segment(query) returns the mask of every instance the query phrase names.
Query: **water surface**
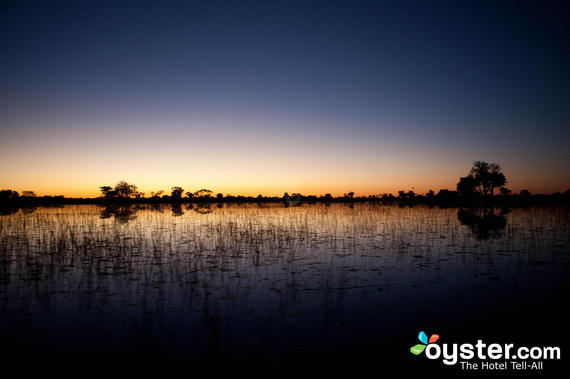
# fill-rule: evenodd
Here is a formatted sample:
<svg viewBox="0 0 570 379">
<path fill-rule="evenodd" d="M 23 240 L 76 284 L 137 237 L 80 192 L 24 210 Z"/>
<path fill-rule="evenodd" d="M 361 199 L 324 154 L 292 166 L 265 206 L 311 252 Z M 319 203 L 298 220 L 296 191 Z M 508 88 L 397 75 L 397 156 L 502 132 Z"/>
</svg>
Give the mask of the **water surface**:
<svg viewBox="0 0 570 379">
<path fill-rule="evenodd" d="M 82 367 L 142 368 L 159 372 L 188 364 L 216 371 L 312 368 L 319 370 L 354 369 L 393 362 L 425 369 L 427 362 L 417 363 L 408 351 L 420 329 L 458 342 L 486 336 L 499 342 L 517 342 L 564 346 L 565 317 L 561 311 L 569 285 L 570 218 L 567 207 L 537 207 L 504 211 L 498 209 L 470 210 L 388 206 L 376 204 L 345 204 L 286 206 L 282 204 L 246 205 L 175 205 L 107 206 L 85 205 L 13 210 L 0 217 L 0 334 L 13 362 L 24 357 L 50 367 L 75 362 Z"/>
</svg>

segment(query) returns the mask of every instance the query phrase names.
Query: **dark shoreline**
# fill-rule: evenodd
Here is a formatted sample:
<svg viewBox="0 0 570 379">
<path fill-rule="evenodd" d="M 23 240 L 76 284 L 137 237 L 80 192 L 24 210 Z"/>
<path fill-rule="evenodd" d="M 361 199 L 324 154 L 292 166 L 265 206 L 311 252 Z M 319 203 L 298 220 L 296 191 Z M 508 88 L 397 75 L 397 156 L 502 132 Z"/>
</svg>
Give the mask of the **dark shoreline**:
<svg viewBox="0 0 570 379">
<path fill-rule="evenodd" d="M 311 196 L 302 196 L 295 198 L 258 197 L 233 196 L 223 197 L 186 198 L 178 199 L 167 196 L 160 198 L 128 198 L 124 199 L 116 198 L 111 199 L 97 198 L 67 198 L 59 196 L 49 196 L 22 198 L 0 202 L 0 208 L 7 208 L 39 206 L 78 205 L 83 204 L 106 205 L 168 204 L 235 204 L 248 203 L 297 205 L 306 204 L 325 204 L 342 203 L 346 204 L 363 203 L 378 203 L 386 205 L 412 206 L 422 204 L 430 206 L 437 206 L 442 208 L 453 207 L 523 207 L 535 205 L 570 205 L 570 190 L 565 193 L 557 193 L 549 195 L 540 194 L 527 196 L 520 195 L 504 196 L 496 196 L 484 199 L 465 199 L 453 194 L 440 196 L 439 194 L 432 198 L 420 195 L 404 199 L 390 195 L 379 197 L 374 196 L 349 198 L 343 197 L 334 198 Z"/>
</svg>

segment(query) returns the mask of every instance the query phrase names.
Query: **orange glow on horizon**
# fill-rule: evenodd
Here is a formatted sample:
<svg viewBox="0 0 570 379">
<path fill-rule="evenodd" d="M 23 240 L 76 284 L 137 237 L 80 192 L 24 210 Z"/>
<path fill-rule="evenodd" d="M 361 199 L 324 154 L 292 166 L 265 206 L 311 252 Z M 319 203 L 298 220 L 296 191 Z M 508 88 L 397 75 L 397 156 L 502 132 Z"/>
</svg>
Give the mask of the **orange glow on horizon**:
<svg viewBox="0 0 570 379">
<path fill-rule="evenodd" d="M 337 197 L 351 191 L 357 196 L 396 193 L 401 190 L 424 194 L 433 189 L 436 193 L 441 189 L 454 190 L 460 177 L 467 174 L 474 159 L 500 163 L 508 180 L 507 187 L 517 194 L 523 188 L 535 193 L 565 192 L 570 186 L 570 176 L 563 157 L 527 153 L 519 148 L 482 148 L 472 143 L 440 147 L 440 140 L 403 139 L 392 136 L 369 136 L 353 135 L 343 129 L 327 135 L 302 133 L 291 124 L 273 122 L 274 129 L 266 130 L 259 124 L 234 121 L 237 125 L 251 125 L 247 133 L 231 129 L 220 120 L 195 121 L 202 128 L 185 129 L 170 125 L 171 135 L 157 129 L 158 121 L 119 123 L 115 133 L 105 132 L 96 124 L 84 129 L 63 128 L 56 133 L 47 129 L 42 133 L 7 136 L 0 151 L 0 189 L 31 190 L 38 195 L 63 195 L 67 197 L 100 197 L 99 187 L 105 185 L 114 186 L 120 179 L 136 185 L 148 197 L 151 191 L 163 190 L 168 195 L 172 186 L 178 186 L 193 192 L 205 187 L 216 193 L 250 196 L 282 196 L 284 192 L 318 196 L 329 193 Z"/>
<path fill-rule="evenodd" d="M 309 195 L 323 196 L 330 193 L 334 197 L 342 196 L 349 192 L 354 192 L 356 196 L 364 196 L 388 194 L 396 195 L 401 190 L 408 191 L 413 190 L 416 194 L 423 195 L 432 189 L 436 194 L 441 189 L 455 190 L 455 181 L 450 181 L 436 185 L 423 184 L 411 186 L 377 185 L 379 186 L 352 185 L 340 183 L 336 183 L 329 186 L 309 185 L 300 185 L 288 187 L 261 185 L 254 187 L 244 187 L 228 185 L 220 186 L 205 186 L 180 183 L 174 183 L 166 185 L 138 186 L 135 180 L 126 180 L 127 182 L 137 185 L 138 191 L 144 193 L 146 197 L 150 197 L 151 192 L 164 191 L 162 195 L 169 195 L 172 187 L 181 186 L 187 192 L 194 192 L 203 188 L 213 191 L 214 196 L 220 192 L 224 195 L 243 196 L 250 196 L 255 197 L 259 195 L 270 197 L 282 197 L 285 192 L 290 194 L 297 193 Z M 39 196 L 55 196 L 62 195 L 68 198 L 95 198 L 101 196 L 98 186 L 107 185 L 114 186 L 115 182 L 105 182 L 94 187 L 80 186 L 64 189 L 55 185 L 38 186 L 34 187 L 30 186 L 2 185 L 0 189 L 11 189 L 20 192 L 30 190 L 35 192 Z M 566 191 L 554 187 L 512 186 L 506 185 L 515 193 L 519 193 L 523 189 L 528 189 L 532 194 L 540 193 L 547 194 Z"/>
</svg>

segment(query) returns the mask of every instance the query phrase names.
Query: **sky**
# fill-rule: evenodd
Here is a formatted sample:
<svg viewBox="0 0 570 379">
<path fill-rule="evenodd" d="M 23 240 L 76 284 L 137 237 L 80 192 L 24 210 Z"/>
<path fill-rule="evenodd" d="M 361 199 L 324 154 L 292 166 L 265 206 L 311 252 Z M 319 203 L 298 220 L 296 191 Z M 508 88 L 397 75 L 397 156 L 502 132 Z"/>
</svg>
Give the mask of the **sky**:
<svg viewBox="0 0 570 379">
<path fill-rule="evenodd" d="M 140 1 L 7 1 L 0 6 L 0 188 L 32 190 L 41 195 L 98 196 L 98 187 L 126 180 L 147 193 L 180 185 L 191 192 L 205 187 L 217 193 L 280 195 L 284 192 L 339 195 L 353 190 L 357 195 L 395 193 L 400 189 L 420 193 L 443 188 L 454 189 L 459 177 L 466 175 L 475 159 L 501 164 L 511 190 L 529 189 L 532 193 L 550 193 L 570 189 L 570 4 L 562 2 L 485 1 L 479 2 L 249 1 L 152 2 Z"/>
</svg>

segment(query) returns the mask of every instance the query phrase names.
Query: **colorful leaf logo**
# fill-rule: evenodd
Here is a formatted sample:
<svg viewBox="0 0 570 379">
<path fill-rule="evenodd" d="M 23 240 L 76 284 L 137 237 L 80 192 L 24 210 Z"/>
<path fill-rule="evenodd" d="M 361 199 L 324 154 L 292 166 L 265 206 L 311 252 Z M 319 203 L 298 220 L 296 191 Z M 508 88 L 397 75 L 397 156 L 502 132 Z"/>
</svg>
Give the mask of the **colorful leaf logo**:
<svg viewBox="0 0 570 379">
<path fill-rule="evenodd" d="M 410 348 L 410 352 L 415 355 L 418 355 L 422 353 L 425 349 L 428 344 L 436 342 L 439 338 L 439 335 L 435 334 L 431 335 L 431 336 L 428 341 L 428 339 L 426 334 L 424 331 L 420 331 L 418 335 L 418 340 L 422 343 L 414 345 Z"/>
</svg>

